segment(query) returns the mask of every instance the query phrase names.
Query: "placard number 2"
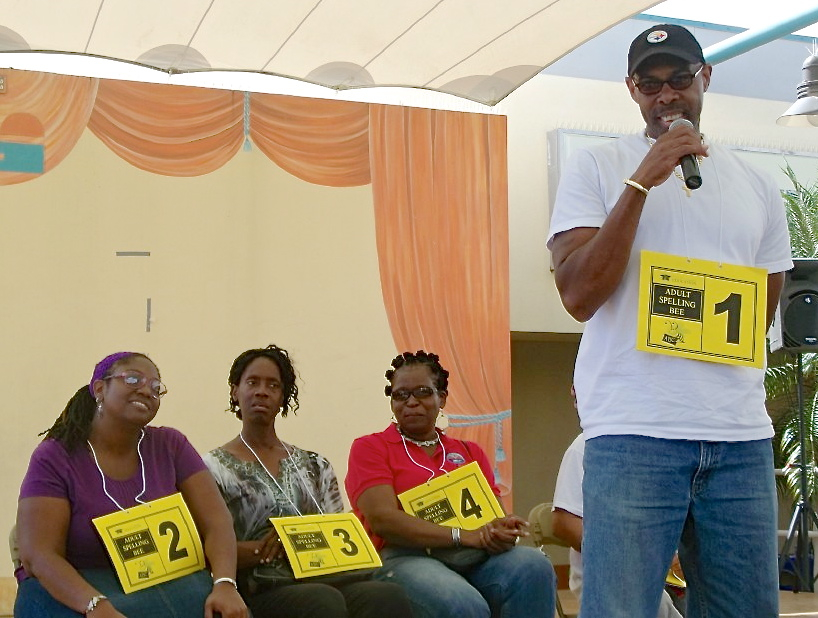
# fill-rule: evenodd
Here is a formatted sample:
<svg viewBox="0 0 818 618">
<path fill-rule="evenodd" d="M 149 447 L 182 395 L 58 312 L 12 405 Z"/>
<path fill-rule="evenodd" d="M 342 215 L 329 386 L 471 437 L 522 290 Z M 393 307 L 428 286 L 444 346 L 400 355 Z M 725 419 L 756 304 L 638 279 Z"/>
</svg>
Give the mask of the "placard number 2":
<svg viewBox="0 0 818 618">
<path fill-rule="evenodd" d="M 715 314 L 727 313 L 726 343 L 738 344 L 740 337 L 740 325 L 742 298 L 740 294 L 732 293 L 722 301 L 715 305 Z"/>
<path fill-rule="evenodd" d="M 178 526 L 173 521 L 165 521 L 159 524 L 158 531 L 160 536 L 166 536 L 169 532 L 171 536 L 170 544 L 168 552 L 170 561 L 173 561 L 188 557 L 188 552 L 186 548 L 179 548 L 180 534 Z"/>
</svg>

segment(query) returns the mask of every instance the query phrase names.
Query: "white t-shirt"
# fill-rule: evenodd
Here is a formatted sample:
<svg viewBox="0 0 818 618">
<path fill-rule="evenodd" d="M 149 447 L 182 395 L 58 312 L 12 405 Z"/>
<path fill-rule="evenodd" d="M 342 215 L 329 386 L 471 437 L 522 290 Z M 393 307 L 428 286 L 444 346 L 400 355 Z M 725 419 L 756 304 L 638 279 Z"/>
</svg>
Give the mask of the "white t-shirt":
<svg viewBox="0 0 818 618">
<path fill-rule="evenodd" d="M 762 370 L 637 351 L 636 343 L 640 250 L 646 250 L 765 269 L 772 274 L 793 267 L 782 195 L 772 180 L 718 145 L 709 144 L 709 155 L 700 164 L 703 185 L 687 198 L 680 180 L 672 174 L 667 181 L 649 191 L 622 283 L 586 324 L 577 359 L 574 380 L 582 426 L 586 440 L 600 435 L 632 434 L 671 439 L 741 441 L 768 438 L 774 434 L 766 411 Z M 620 138 L 602 146 L 574 153 L 560 181 L 548 239 L 549 248 L 555 234 L 578 227 L 601 227 L 624 190 L 623 179 L 632 176 L 650 147 L 643 133 Z"/>
<path fill-rule="evenodd" d="M 558 473 L 553 501 L 553 508 L 559 508 L 581 518 L 583 517 L 583 498 L 582 485 L 584 473 L 583 463 L 584 451 L 584 436 L 581 432 L 574 440 L 564 454 Z M 583 571 L 581 553 L 570 547 L 569 552 L 570 569 L 569 578 L 569 588 L 579 598 L 581 594 Z"/>
</svg>

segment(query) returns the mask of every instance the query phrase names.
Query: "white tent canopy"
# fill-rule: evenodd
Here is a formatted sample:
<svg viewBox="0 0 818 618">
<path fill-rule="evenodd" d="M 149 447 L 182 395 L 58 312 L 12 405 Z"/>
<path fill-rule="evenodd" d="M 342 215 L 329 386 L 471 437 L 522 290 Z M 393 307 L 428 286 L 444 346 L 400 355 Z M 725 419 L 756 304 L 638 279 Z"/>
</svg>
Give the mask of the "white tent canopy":
<svg viewBox="0 0 818 618">
<path fill-rule="evenodd" d="M 168 83 L 191 83 L 172 79 L 182 74 L 210 71 L 237 71 L 284 77 L 339 90 L 384 86 L 404 86 L 442 92 L 492 106 L 544 68 L 593 36 L 657 3 L 649 0 L 516 0 L 501 2 L 494 0 L 111 0 L 0 0 L 0 65 L 80 75 L 89 74 L 70 67 L 76 55 L 113 59 L 161 71 Z M 121 71 L 108 76 L 158 82 Z M 46 52 L 34 66 L 28 60 L 34 52 Z M 53 53 L 73 55 L 59 62 Z"/>
</svg>

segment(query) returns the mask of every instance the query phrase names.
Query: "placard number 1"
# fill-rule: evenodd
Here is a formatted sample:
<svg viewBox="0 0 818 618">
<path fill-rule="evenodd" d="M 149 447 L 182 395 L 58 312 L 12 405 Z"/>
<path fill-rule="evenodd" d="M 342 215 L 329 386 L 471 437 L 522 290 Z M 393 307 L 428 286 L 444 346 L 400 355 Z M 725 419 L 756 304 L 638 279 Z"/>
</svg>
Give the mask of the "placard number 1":
<svg viewBox="0 0 818 618">
<path fill-rule="evenodd" d="M 731 293 L 728 297 L 715 305 L 715 314 L 718 315 L 727 311 L 727 324 L 726 343 L 738 344 L 740 337 L 740 323 L 742 299 L 741 295 L 736 293 Z"/>
</svg>

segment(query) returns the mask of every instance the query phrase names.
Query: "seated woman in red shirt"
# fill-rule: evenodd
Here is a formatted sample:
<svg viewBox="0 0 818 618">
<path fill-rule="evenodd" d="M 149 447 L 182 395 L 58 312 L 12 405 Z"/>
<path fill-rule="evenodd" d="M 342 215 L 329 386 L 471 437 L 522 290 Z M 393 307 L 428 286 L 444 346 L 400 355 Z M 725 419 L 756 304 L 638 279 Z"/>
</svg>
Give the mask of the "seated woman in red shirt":
<svg viewBox="0 0 818 618">
<path fill-rule="evenodd" d="M 535 548 L 516 546 L 517 537 L 526 535 L 527 522 L 513 514 L 498 518 L 475 530 L 463 530 L 440 525 L 409 515 L 403 511 L 397 495 L 473 461 L 477 462 L 495 494 L 500 495 L 488 459 L 477 443 L 452 439 L 435 427 L 436 418 L 446 403 L 449 373 L 439 364 L 439 356 L 421 351 L 414 354 L 407 352 L 395 358 L 385 376 L 389 382 L 385 389 L 396 421 L 384 431 L 359 438 L 352 445 L 345 486 L 352 505 L 380 552 L 384 565 L 377 576 L 400 583 L 407 590 L 416 618 L 453 618 L 503 616 L 534 618 L 553 618 L 555 610 L 555 575 L 548 558 Z M 481 548 L 482 560 L 456 570 L 433 556 L 435 548 Z"/>
</svg>

